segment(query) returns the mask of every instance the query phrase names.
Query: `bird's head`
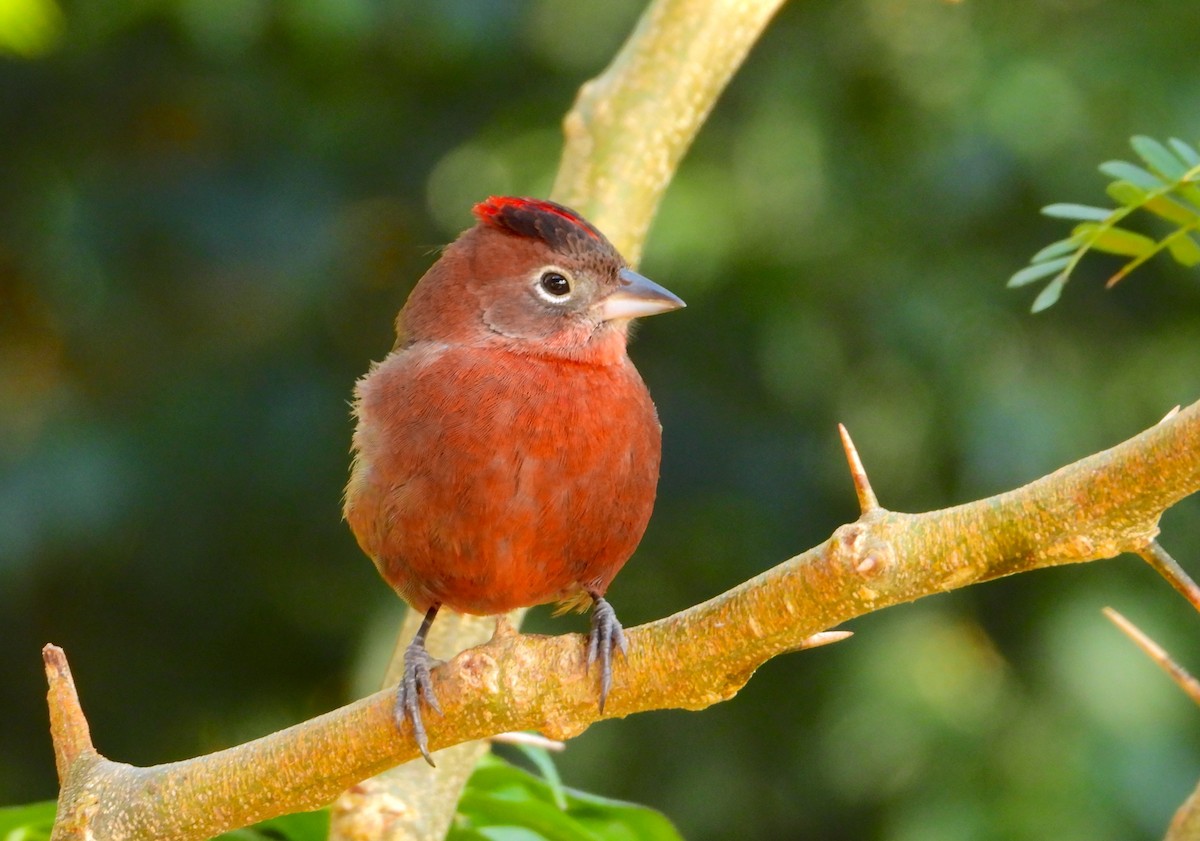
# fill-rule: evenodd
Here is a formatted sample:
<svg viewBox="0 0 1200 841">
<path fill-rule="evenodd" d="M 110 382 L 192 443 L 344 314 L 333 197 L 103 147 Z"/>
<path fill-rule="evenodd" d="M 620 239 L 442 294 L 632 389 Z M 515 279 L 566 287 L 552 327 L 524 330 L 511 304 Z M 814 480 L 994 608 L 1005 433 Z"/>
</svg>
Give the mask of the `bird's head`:
<svg viewBox="0 0 1200 841">
<path fill-rule="evenodd" d="M 525 352 L 583 358 L 623 351 L 630 320 L 676 309 L 685 305 L 677 296 L 628 268 L 618 251 L 597 229 L 572 210 L 552 202 L 530 198 L 492 197 L 473 208 L 478 222 L 453 242 L 415 287 L 396 324 L 405 344 L 420 340 L 496 344 Z"/>
</svg>

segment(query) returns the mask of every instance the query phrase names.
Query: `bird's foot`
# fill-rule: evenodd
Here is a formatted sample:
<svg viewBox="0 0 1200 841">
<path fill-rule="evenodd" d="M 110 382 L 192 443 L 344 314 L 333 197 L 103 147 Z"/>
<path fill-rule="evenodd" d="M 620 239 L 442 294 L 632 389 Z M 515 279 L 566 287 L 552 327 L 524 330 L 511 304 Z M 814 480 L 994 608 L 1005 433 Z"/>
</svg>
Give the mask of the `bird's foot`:
<svg viewBox="0 0 1200 841">
<path fill-rule="evenodd" d="M 411 724 L 414 740 L 426 762 L 431 766 L 435 766 L 429 751 L 427 735 L 421 712 L 421 699 L 430 708 L 441 715 L 442 711 L 433 691 L 430 671 L 442 663 L 430 655 L 424 646 L 423 640 L 415 640 L 405 650 L 403 676 L 397 688 L 394 714 L 397 725 L 402 728 L 406 720 Z"/>
<path fill-rule="evenodd" d="M 627 650 L 627 644 L 622 627 L 609 603 L 599 595 L 593 594 L 594 603 L 592 612 L 587 654 L 587 665 L 589 672 L 593 663 L 600 661 L 600 683 L 599 710 L 603 713 L 612 678 L 612 659 L 614 650 L 619 650 L 623 656 Z"/>
</svg>

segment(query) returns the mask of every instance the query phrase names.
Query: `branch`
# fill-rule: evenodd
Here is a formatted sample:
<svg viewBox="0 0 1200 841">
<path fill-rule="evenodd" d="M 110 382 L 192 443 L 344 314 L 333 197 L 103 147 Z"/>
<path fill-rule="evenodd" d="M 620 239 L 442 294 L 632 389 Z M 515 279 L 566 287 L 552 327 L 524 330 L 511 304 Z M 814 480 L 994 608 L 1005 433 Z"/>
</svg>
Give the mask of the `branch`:
<svg viewBox="0 0 1200 841">
<path fill-rule="evenodd" d="M 1102 612 L 1124 633 L 1185 692 L 1193 702 L 1200 704 L 1200 682 L 1178 663 L 1148 635 L 1114 609 L 1107 607 Z M 1138 553 L 1196 608 L 1200 611 L 1200 588 L 1169 554 L 1154 540 Z M 1164 841 L 1186 841 L 1200 837 L 1200 787 L 1199 786 L 1175 812 Z"/>
<path fill-rule="evenodd" d="M 573 634 L 556 637 L 506 634 L 461 654 L 434 672 L 435 688 L 446 715 L 429 721 L 431 747 L 437 749 L 511 730 L 535 729 L 558 739 L 579 734 L 595 720 L 659 709 L 700 709 L 733 696 L 763 662 L 779 654 L 829 640 L 817 632 L 867 612 L 1012 573 L 1104 558 L 1145 547 L 1155 536 L 1161 512 L 1200 488 L 1200 401 L 1129 441 L 1063 468 L 1024 487 L 983 500 L 925 514 L 904 514 L 876 508 L 836 530 L 827 541 L 703 604 L 628 632 L 629 655 L 617 664 L 612 692 L 603 717 L 597 713 L 594 682 L 585 672 L 583 636 Z M 305 723 L 240 746 L 191 760 L 141 769 L 119 764 L 85 751 L 68 765 L 54 837 L 200 839 L 272 816 L 325 805 L 351 784 L 418 755 L 408 730 L 398 733 L 392 718 L 393 690 L 386 690 Z M 55 728 L 56 754 L 70 754 L 70 727 L 63 745 Z M 52 709 L 52 720 L 70 719 L 69 710 Z M 52 690 L 51 705 L 72 704 Z"/>
<path fill-rule="evenodd" d="M 1127 636 L 1184 691 L 1194 703 L 1200 704 L 1200 682 L 1175 661 L 1163 648 L 1144 632 L 1120 613 L 1111 607 L 1105 607 L 1102 612 L 1111 621 Z"/>
<path fill-rule="evenodd" d="M 1200 613 L 1200 587 L 1190 577 L 1186 572 L 1157 541 L 1153 541 L 1139 551 L 1144 560 L 1173 586 L 1189 603 L 1196 610 Z"/>
<path fill-rule="evenodd" d="M 1165 650 L 1135 625 L 1114 609 L 1107 607 L 1102 612 L 1124 633 L 1186 693 L 1193 702 L 1200 703 L 1200 682 L 1175 661 Z M 1200 786 L 1198 786 L 1177 810 L 1168 828 L 1164 841 L 1193 841 L 1200 836 Z M 1195 584 L 1156 543 L 1154 549 L 1143 555 L 1161 572 L 1191 601 L 1195 588 Z M 1182 578 L 1176 578 L 1177 572 Z"/>
<path fill-rule="evenodd" d="M 599 76 L 583 86 L 563 125 L 566 143 L 553 191 L 553 198 L 579 210 L 608 237 L 632 265 L 636 265 L 657 206 L 678 165 L 719 96 L 783 0 L 656 0 L 643 14 L 635 30 L 608 68 Z"/>
</svg>

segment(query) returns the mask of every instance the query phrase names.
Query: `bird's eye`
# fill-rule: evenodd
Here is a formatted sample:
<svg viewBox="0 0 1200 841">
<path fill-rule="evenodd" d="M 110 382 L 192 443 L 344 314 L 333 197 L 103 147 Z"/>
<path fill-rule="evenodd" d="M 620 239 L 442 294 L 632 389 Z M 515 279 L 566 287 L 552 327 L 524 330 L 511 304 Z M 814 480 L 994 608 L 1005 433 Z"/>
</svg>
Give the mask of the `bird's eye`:
<svg viewBox="0 0 1200 841">
<path fill-rule="evenodd" d="M 557 271 L 547 271 L 542 273 L 538 281 L 538 290 L 549 300 L 562 300 L 569 296 L 572 290 L 572 284 L 565 275 Z"/>
</svg>

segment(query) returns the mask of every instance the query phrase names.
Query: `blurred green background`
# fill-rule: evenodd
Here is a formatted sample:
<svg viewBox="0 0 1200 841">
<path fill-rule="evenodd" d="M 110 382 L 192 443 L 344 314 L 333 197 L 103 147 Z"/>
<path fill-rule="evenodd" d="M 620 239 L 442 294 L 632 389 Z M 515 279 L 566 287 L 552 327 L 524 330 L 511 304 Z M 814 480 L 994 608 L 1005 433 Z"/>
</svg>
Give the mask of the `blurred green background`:
<svg viewBox="0 0 1200 841">
<path fill-rule="evenodd" d="M 393 315 L 440 245 L 469 223 L 470 204 L 490 193 L 547 193 L 560 149 L 559 123 L 579 85 L 604 67 L 640 14 L 642 3 L 355 0 L 108 0 L 104 2 L 0 1 L 0 712 L 0 804 L 50 798 L 56 791 L 39 650 L 48 640 L 66 647 L 100 751 L 142 765 L 217 749 L 316 714 L 375 688 L 401 609 L 338 518 L 351 428 L 347 404 L 354 379 L 391 347 Z M 1092 256 L 1051 312 L 1029 315 L 1034 289 L 1005 290 L 1005 279 L 1068 226 L 1036 214 L 1049 201 L 1105 202 L 1099 162 L 1129 156 L 1130 134 L 1200 140 L 1200 3 L 1108 0 L 825 0 L 787 4 L 722 100 L 671 188 L 647 245 L 643 271 L 686 298 L 689 309 L 645 324 L 633 349 L 666 426 L 659 507 L 641 549 L 609 593 L 627 627 L 692 605 L 821 540 L 857 514 L 834 424 L 849 425 L 885 506 L 910 512 L 946 506 L 1011 488 L 1131 435 L 1200 395 L 1200 283 L 1163 258 L 1109 293 L 1100 286 L 1117 262 Z M 1019 576 L 855 620 L 852 641 L 768 663 L 735 700 L 700 713 L 663 712 L 597 725 L 572 743 L 559 762 L 568 784 L 662 808 L 690 839 L 1154 839 L 1200 775 L 1200 714 L 1098 612 L 1116 605 L 1192 667 L 1200 619 L 1137 558 Z M 1195 572 L 1200 555 L 1200 504 L 1191 498 L 1164 516 L 1164 544 Z M 539 609 L 528 627 L 558 633 L 586 626 Z"/>
</svg>

